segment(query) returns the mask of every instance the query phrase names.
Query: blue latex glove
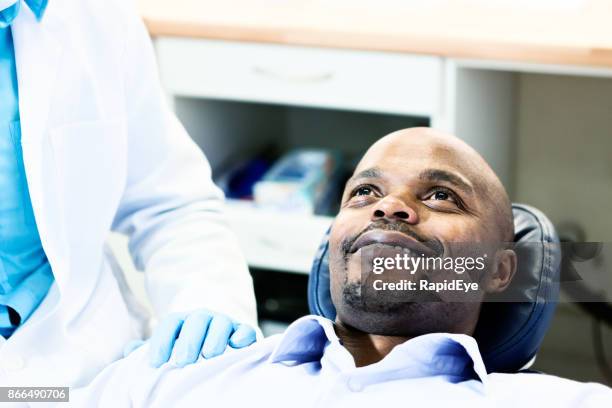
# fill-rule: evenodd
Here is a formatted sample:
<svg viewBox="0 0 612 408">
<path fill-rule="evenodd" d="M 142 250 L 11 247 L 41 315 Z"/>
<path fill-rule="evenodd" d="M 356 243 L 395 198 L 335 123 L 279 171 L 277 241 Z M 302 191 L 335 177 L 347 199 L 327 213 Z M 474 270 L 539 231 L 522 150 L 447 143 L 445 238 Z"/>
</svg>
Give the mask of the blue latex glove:
<svg viewBox="0 0 612 408">
<path fill-rule="evenodd" d="M 169 315 L 160 322 L 149 341 L 150 345 L 149 353 L 150 363 L 153 367 L 158 367 L 167 362 L 172 355 L 174 364 L 181 367 L 195 362 L 201 353 L 206 358 L 212 358 L 222 354 L 228 344 L 234 348 L 242 348 L 256 342 L 256 334 L 254 329 L 247 325 L 238 323 L 224 315 L 215 313 L 204 309 L 200 309 L 189 313 L 178 313 Z M 135 341 L 128 344 L 124 350 L 125 356 L 141 345 L 144 341 Z"/>
</svg>

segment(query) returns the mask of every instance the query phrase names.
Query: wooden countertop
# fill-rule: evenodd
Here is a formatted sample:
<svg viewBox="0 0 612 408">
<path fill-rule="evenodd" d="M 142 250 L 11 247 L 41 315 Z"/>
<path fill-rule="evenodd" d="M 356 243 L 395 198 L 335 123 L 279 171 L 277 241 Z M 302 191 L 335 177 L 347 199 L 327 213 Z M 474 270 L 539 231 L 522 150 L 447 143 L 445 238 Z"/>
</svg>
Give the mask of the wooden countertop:
<svg viewBox="0 0 612 408">
<path fill-rule="evenodd" d="M 225 0 L 139 0 L 143 18 L 152 36 L 179 36 L 225 40 L 415 53 L 461 58 L 516 61 L 548 64 L 581 65 L 612 68 L 612 0 Z"/>
</svg>

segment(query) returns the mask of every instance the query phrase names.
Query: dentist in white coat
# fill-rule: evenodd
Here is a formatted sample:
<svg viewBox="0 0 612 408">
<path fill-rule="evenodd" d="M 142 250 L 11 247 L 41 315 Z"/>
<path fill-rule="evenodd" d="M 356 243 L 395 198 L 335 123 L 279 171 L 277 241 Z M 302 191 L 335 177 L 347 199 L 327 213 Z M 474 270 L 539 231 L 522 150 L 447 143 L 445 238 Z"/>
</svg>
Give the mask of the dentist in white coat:
<svg viewBox="0 0 612 408">
<path fill-rule="evenodd" d="M 226 346 L 243 347 L 255 340 L 256 313 L 252 281 L 236 241 L 222 217 L 223 195 L 211 180 L 209 164 L 167 106 L 159 84 L 151 42 L 131 0 L 0 0 L 0 385 L 83 386 L 106 365 L 122 356 L 123 347 L 131 340 L 143 336 L 143 318 L 130 309 L 115 263 L 104 245 L 111 230 L 129 235 L 129 247 L 136 266 L 145 272 L 147 293 L 162 322 L 153 334 L 151 363 L 158 366 L 167 362 L 183 365 L 222 353 Z"/>
</svg>

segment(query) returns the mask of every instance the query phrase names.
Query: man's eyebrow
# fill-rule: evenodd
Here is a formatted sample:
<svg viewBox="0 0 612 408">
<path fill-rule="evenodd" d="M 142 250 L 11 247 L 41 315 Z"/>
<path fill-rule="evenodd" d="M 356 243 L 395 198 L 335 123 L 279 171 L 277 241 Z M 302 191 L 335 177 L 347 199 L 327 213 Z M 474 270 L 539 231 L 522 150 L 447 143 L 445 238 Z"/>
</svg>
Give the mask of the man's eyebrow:
<svg viewBox="0 0 612 408">
<path fill-rule="evenodd" d="M 382 176 L 382 172 L 379 168 L 375 167 L 371 168 L 369 168 L 362 171 L 357 174 L 353 175 L 348 181 L 347 184 L 357 179 L 368 178 L 381 178 Z"/>
<path fill-rule="evenodd" d="M 469 193 L 473 193 L 473 188 L 470 183 L 466 181 L 460 176 L 452 172 L 446 170 L 436 169 L 429 169 L 422 171 L 419 175 L 419 179 L 432 182 L 443 181 L 450 183 L 463 190 Z"/>
</svg>

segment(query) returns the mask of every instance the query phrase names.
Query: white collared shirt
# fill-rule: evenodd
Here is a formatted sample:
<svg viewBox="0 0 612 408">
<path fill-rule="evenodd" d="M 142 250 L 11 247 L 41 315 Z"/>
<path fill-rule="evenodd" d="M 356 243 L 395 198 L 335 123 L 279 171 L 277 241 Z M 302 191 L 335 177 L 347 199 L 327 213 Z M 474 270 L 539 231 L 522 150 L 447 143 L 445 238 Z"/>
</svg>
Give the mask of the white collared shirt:
<svg viewBox="0 0 612 408">
<path fill-rule="evenodd" d="M 380 362 L 363 367 L 356 367 L 352 356 L 342 345 L 334 330 L 332 321 L 318 316 L 306 316 L 294 322 L 283 334 L 267 338 L 246 349 L 227 351 L 224 355 L 180 369 L 168 363 L 158 369 L 148 367 L 146 346 L 108 367 L 87 388 L 71 391 L 71 400 L 75 406 L 143 407 L 191 407 L 196 406 L 219 407 L 357 407 L 380 408 L 394 404 L 415 407 L 429 406 L 452 407 L 578 407 L 612 407 L 612 390 L 599 384 L 577 382 L 543 374 L 487 374 L 476 341 L 468 335 L 437 333 L 417 337 L 397 346 Z"/>
</svg>

